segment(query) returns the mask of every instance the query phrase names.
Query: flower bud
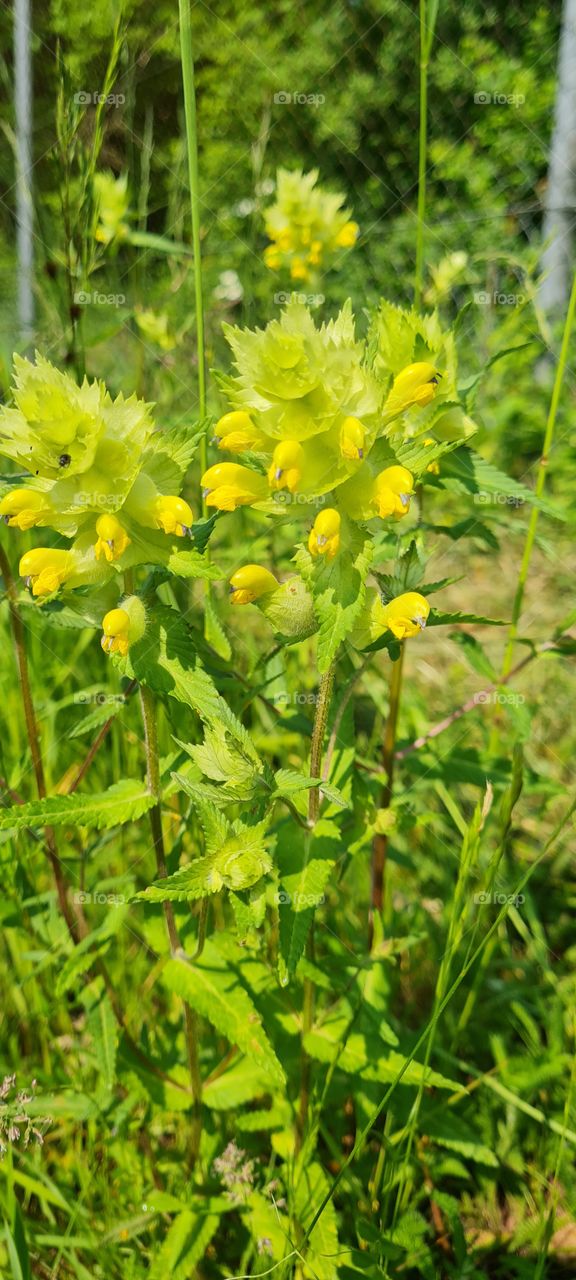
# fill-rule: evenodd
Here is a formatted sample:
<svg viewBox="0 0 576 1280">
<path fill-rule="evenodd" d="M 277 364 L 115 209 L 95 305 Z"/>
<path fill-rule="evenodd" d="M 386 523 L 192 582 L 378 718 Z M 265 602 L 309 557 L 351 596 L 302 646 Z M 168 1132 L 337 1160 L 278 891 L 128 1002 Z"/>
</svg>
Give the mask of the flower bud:
<svg viewBox="0 0 576 1280">
<path fill-rule="evenodd" d="M 232 511 L 241 505 L 249 505 L 259 501 L 264 501 L 268 494 L 268 487 L 265 477 L 243 466 L 233 463 L 219 463 L 208 469 L 204 474 L 201 481 L 207 505 L 216 507 L 221 510 Z"/>
<path fill-rule="evenodd" d="M 123 600 L 121 605 L 107 613 L 102 621 L 103 633 L 101 644 L 103 650 L 108 654 L 126 655 L 130 646 L 138 642 L 144 634 L 146 623 L 146 615 L 143 603 L 138 596 L 131 596 Z"/>
<path fill-rule="evenodd" d="M 254 564 L 248 564 L 236 570 L 230 579 L 230 587 L 231 591 L 230 602 L 235 605 L 241 605 L 254 602 L 263 596 L 277 590 L 280 584 L 271 572 L 264 567 Z"/>
<path fill-rule="evenodd" d="M 104 514 L 96 520 L 96 530 L 98 537 L 95 547 L 95 553 L 96 559 L 105 558 L 108 563 L 112 563 L 118 559 L 130 544 L 131 540 L 115 515 L 109 514 Z"/>
<path fill-rule="evenodd" d="M 326 508 L 317 516 L 309 536 L 308 549 L 313 556 L 323 555 L 332 560 L 336 556 L 340 543 L 341 516 L 335 508 Z"/>
<path fill-rule="evenodd" d="M 353 416 L 349 416 L 345 418 L 340 429 L 340 450 L 343 457 L 349 460 L 354 461 L 362 460 L 364 455 L 365 439 L 365 431 L 363 426 L 359 419 Z"/>
<path fill-rule="evenodd" d="M 155 524 L 167 534 L 179 537 L 187 536 L 193 523 L 193 513 L 188 503 L 179 496 L 159 495 L 155 500 L 154 506 Z"/>
</svg>

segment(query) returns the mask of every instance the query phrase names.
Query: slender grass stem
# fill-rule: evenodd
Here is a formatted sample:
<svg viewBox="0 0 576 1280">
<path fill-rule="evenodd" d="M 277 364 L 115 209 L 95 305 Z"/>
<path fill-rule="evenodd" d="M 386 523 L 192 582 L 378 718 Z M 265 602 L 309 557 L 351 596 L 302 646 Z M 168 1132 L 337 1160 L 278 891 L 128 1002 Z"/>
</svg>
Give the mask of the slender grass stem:
<svg viewBox="0 0 576 1280">
<path fill-rule="evenodd" d="M 194 271 L 198 372 L 199 413 L 202 420 L 206 414 L 206 371 L 204 315 L 200 231 L 200 207 L 198 173 L 198 152 L 196 102 L 190 0 L 179 0 L 181 62 L 184 97 L 187 153 L 190 193 Z M 207 442 L 204 436 L 200 445 L 200 459 L 203 472 L 207 465 Z"/>
<path fill-rule="evenodd" d="M 427 30 L 427 0 L 420 0 L 419 12 L 420 18 L 420 41 L 419 126 L 418 181 L 416 259 L 415 272 L 414 299 L 415 307 L 419 308 L 422 296 L 424 269 L 424 237 L 426 206 L 427 131 L 429 44 Z"/>
<path fill-rule="evenodd" d="M 545 486 L 548 466 L 555 433 L 558 409 L 576 311 L 576 272 L 575 272 L 565 321 L 561 348 L 556 370 L 535 490 L 536 497 L 541 499 Z M 511 669 L 515 644 L 518 632 L 518 625 L 522 608 L 540 512 L 537 506 L 533 506 L 530 517 L 513 605 L 511 625 L 510 625 L 501 673 L 503 678 L 507 677 Z"/>
<path fill-rule="evenodd" d="M 310 776 L 317 778 L 321 777 L 322 751 L 329 713 L 330 701 L 334 683 L 335 663 L 332 663 L 321 679 L 316 704 L 310 755 Z M 303 1047 L 302 1052 L 299 1105 L 295 1133 L 295 1151 L 300 1151 L 306 1126 L 310 1096 L 310 1079 L 311 1063 Z M 312 1027 L 314 1019 L 314 985 L 310 979 L 305 978 L 303 991 L 302 1042 Z M 320 787 L 314 787 L 309 790 L 308 811 L 307 854 L 312 837 L 312 831 L 318 819 L 320 803 Z M 307 957 L 313 959 L 313 926 L 311 926 L 307 947 Z"/>
<path fill-rule="evenodd" d="M 142 714 L 144 727 L 149 791 L 156 797 L 156 802 L 150 811 L 150 822 L 159 878 L 165 879 L 168 875 L 162 825 L 160 797 L 161 793 L 156 713 L 153 695 L 143 684 L 140 688 Z M 193 1166 L 199 1157 L 202 1127 L 202 1114 L 201 1109 L 202 1089 L 198 1053 L 198 1033 L 195 1013 L 187 1002 L 183 1001 L 186 1046 L 193 1102 L 190 1161 Z M 177 953 L 182 949 L 172 903 L 166 900 L 163 907 L 171 953 Z"/>
<path fill-rule="evenodd" d="M 32 693 L 25 640 L 25 633 L 18 605 L 18 596 L 7 555 L 0 545 L 0 571 L 5 583 L 10 615 L 10 620 L 20 680 L 20 687 L 26 727 L 38 797 L 42 800 L 46 795 L 45 777 L 37 722 Z M 59 856 L 55 830 L 48 825 L 44 830 L 46 850 L 54 879 L 60 910 L 73 941 L 77 942 L 79 935 L 78 924 L 72 912 L 68 898 L 66 882 Z"/>
</svg>

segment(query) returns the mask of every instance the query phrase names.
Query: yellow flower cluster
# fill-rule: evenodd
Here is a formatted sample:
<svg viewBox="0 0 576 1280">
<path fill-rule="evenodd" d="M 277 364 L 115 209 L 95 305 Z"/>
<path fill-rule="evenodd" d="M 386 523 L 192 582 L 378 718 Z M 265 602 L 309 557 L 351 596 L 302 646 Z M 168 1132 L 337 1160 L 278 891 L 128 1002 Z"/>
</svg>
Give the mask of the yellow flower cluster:
<svg viewBox="0 0 576 1280">
<path fill-rule="evenodd" d="M 264 260 L 267 267 L 275 271 L 285 271 L 295 283 L 306 283 L 323 269 L 330 267 L 338 250 L 354 247 L 359 231 L 358 224 L 350 219 L 348 211 L 342 208 L 345 197 L 340 193 L 332 194 L 317 186 L 318 170 L 307 173 L 279 169 L 277 175 L 276 201 L 265 211 L 265 232 L 271 242 L 264 251 Z"/>
</svg>

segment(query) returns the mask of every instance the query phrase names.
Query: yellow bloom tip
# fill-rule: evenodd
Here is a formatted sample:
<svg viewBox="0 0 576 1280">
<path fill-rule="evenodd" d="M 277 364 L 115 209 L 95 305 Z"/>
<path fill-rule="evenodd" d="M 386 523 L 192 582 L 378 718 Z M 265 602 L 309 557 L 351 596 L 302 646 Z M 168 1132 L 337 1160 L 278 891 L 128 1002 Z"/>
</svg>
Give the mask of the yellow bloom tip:
<svg viewBox="0 0 576 1280">
<path fill-rule="evenodd" d="M 264 595 L 269 594 L 277 589 L 279 585 L 278 581 L 270 571 L 263 567 L 256 564 L 249 564 L 243 566 L 234 572 L 229 581 L 231 594 L 230 599 L 231 604 L 241 605 L 253 602 Z"/>
<path fill-rule="evenodd" d="M 50 548 L 36 548 L 25 553 L 22 557 L 19 564 L 19 572 L 25 579 L 33 595 L 49 595 L 57 590 L 71 573 L 74 563 L 73 555 L 69 551 Z"/>
<path fill-rule="evenodd" d="M 131 540 L 117 517 L 110 514 L 104 514 L 96 520 L 96 532 L 98 536 L 95 546 L 95 554 L 97 560 L 103 558 L 110 564 L 118 559 L 130 544 Z"/>
<path fill-rule="evenodd" d="M 188 503 L 179 496 L 160 495 L 155 499 L 154 510 L 156 525 L 167 534 L 179 537 L 188 536 L 193 522 L 193 513 Z"/>
<path fill-rule="evenodd" d="M 417 592 L 408 592 L 397 597 L 386 605 L 382 606 L 381 619 L 384 628 L 391 630 L 395 637 L 400 640 L 417 635 L 425 628 L 430 611 L 430 606 L 427 600 Z"/>
<path fill-rule="evenodd" d="M 304 456 L 304 451 L 301 445 L 295 441 L 282 441 L 274 450 L 271 465 L 268 472 L 268 480 L 272 489 L 279 490 L 286 488 L 291 492 L 295 491 L 301 479 Z"/>
<path fill-rule="evenodd" d="M 332 559 L 336 556 L 340 543 L 341 516 L 335 508 L 326 508 L 317 516 L 309 536 L 308 549 L 313 556 L 325 555 L 327 559 Z"/>
<path fill-rule="evenodd" d="M 340 431 L 340 450 L 343 457 L 351 461 L 355 461 L 362 460 L 364 456 L 365 440 L 365 430 L 361 422 L 358 418 L 351 416 L 347 416 L 342 424 Z"/>
</svg>

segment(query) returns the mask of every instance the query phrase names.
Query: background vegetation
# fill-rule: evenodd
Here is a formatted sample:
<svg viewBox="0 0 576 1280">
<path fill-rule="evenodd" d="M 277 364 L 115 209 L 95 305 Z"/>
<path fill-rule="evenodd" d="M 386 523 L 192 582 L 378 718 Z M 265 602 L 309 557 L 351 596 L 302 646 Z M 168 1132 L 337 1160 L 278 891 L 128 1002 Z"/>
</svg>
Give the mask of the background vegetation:
<svg viewBox="0 0 576 1280">
<path fill-rule="evenodd" d="M 341 667 L 326 741 L 339 715 L 331 781 L 345 797 L 344 844 L 315 921 L 315 947 L 288 978 L 278 967 L 278 922 L 271 904 L 214 899 L 198 970 L 206 983 L 197 999 L 204 1109 L 202 1162 L 190 1169 L 191 1101 L 179 1007 L 165 975 L 167 952 L 161 906 L 128 900 L 156 877 L 146 819 L 98 830 L 92 820 L 59 826 L 59 855 L 74 891 L 87 894 L 88 938 L 75 945 L 62 923 L 39 822 L 2 831 L 2 1024 L 0 1059 L 0 1119 L 6 1150 L 0 1165 L 1 1275 L 58 1279 L 277 1276 L 559 1277 L 575 1273 L 575 1187 L 573 850 L 574 726 L 574 374 L 569 350 L 510 679 L 501 681 L 507 629 L 460 624 L 432 630 L 406 648 L 392 797 L 384 795 L 383 739 L 390 716 L 390 656 L 378 652 L 345 699 L 355 664 Z M 532 506 L 522 488 L 535 490 L 564 319 L 541 314 L 537 290 L 541 221 L 556 78 L 561 5 L 440 2 L 429 74 L 429 133 L 424 305 L 458 328 L 459 367 L 465 385 L 486 370 L 475 397 L 476 449 L 513 481 L 470 492 L 465 485 L 426 486 L 424 506 L 392 547 L 396 573 L 420 555 L 425 582 L 448 579 L 441 608 L 509 621 Z M 36 346 L 58 366 L 154 402 L 162 426 L 194 426 L 198 419 L 198 363 L 178 18 L 174 3 L 126 0 L 120 16 L 108 1 L 50 0 L 34 14 L 34 157 Z M 391 0 L 309 4 L 222 2 L 192 9 L 198 110 L 201 239 L 208 365 L 230 369 L 221 322 L 265 325 L 291 284 L 265 268 L 262 211 L 272 200 L 277 167 L 319 169 L 323 186 L 342 192 L 360 227 L 359 243 L 320 282 L 325 320 L 350 296 L 359 319 L 383 295 L 409 307 L 414 295 L 419 119 L 419 6 Z M 48 796 L 103 795 L 118 779 L 143 779 L 146 767 L 140 709 L 83 622 L 33 609 L 20 597 Z M 226 580 L 215 585 L 207 667 L 269 767 L 299 772 L 309 753 L 318 682 L 313 638 L 281 653 L 258 611 L 228 608 Z M 160 746 L 169 872 L 196 855 L 203 836 L 193 806 L 170 782 L 202 735 L 192 707 L 161 699 Z M 3 804 L 35 799 L 33 760 L 23 715 L 3 567 L 0 768 Z M 0 160 L 0 383 L 7 399 L 14 351 L 23 348 L 15 321 L 14 118 L 6 104 Z M 216 525 L 210 554 L 226 578 L 245 558 L 289 569 L 294 534 L 242 510 Z M 120 232 L 109 245 L 97 238 L 93 173 L 127 177 Z M 384 911 L 369 952 L 370 854 L 374 834 L 386 842 Z M 185 612 L 202 647 L 204 586 L 180 582 L 165 589 L 164 602 Z M 183 946 L 192 954 L 207 920 L 195 903 L 176 906 Z M 12 72 L 10 5 L 0 5 L 0 66 L 8 105 Z M 307 1130 L 294 1159 L 294 1125 L 301 1099 L 303 1025 L 307 1031 Z M 276 1051 L 262 1082 L 248 1028 L 261 1025 Z M 284 811 L 277 824 L 279 865 L 288 866 L 295 835 Z M 217 417 L 227 406 L 211 377 L 207 411 Z M 185 492 L 198 512 L 199 468 L 194 461 Z M 74 98 L 104 91 L 117 97 L 101 109 Z M 1 531 L 1 544 L 16 576 L 13 531 Z M 305 1232 L 336 1179 L 340 1180 L 309 1240 Z M 316 1021 L 305 1027 L 310 983 L 316 990 Z M 226 1009 L 214 1026 L 213 983 Z M 313 96 L 313 103 L 274 101 L 285 94 Z M 478 892 L 503 898 L 475 903 Z"/>
</svg>

